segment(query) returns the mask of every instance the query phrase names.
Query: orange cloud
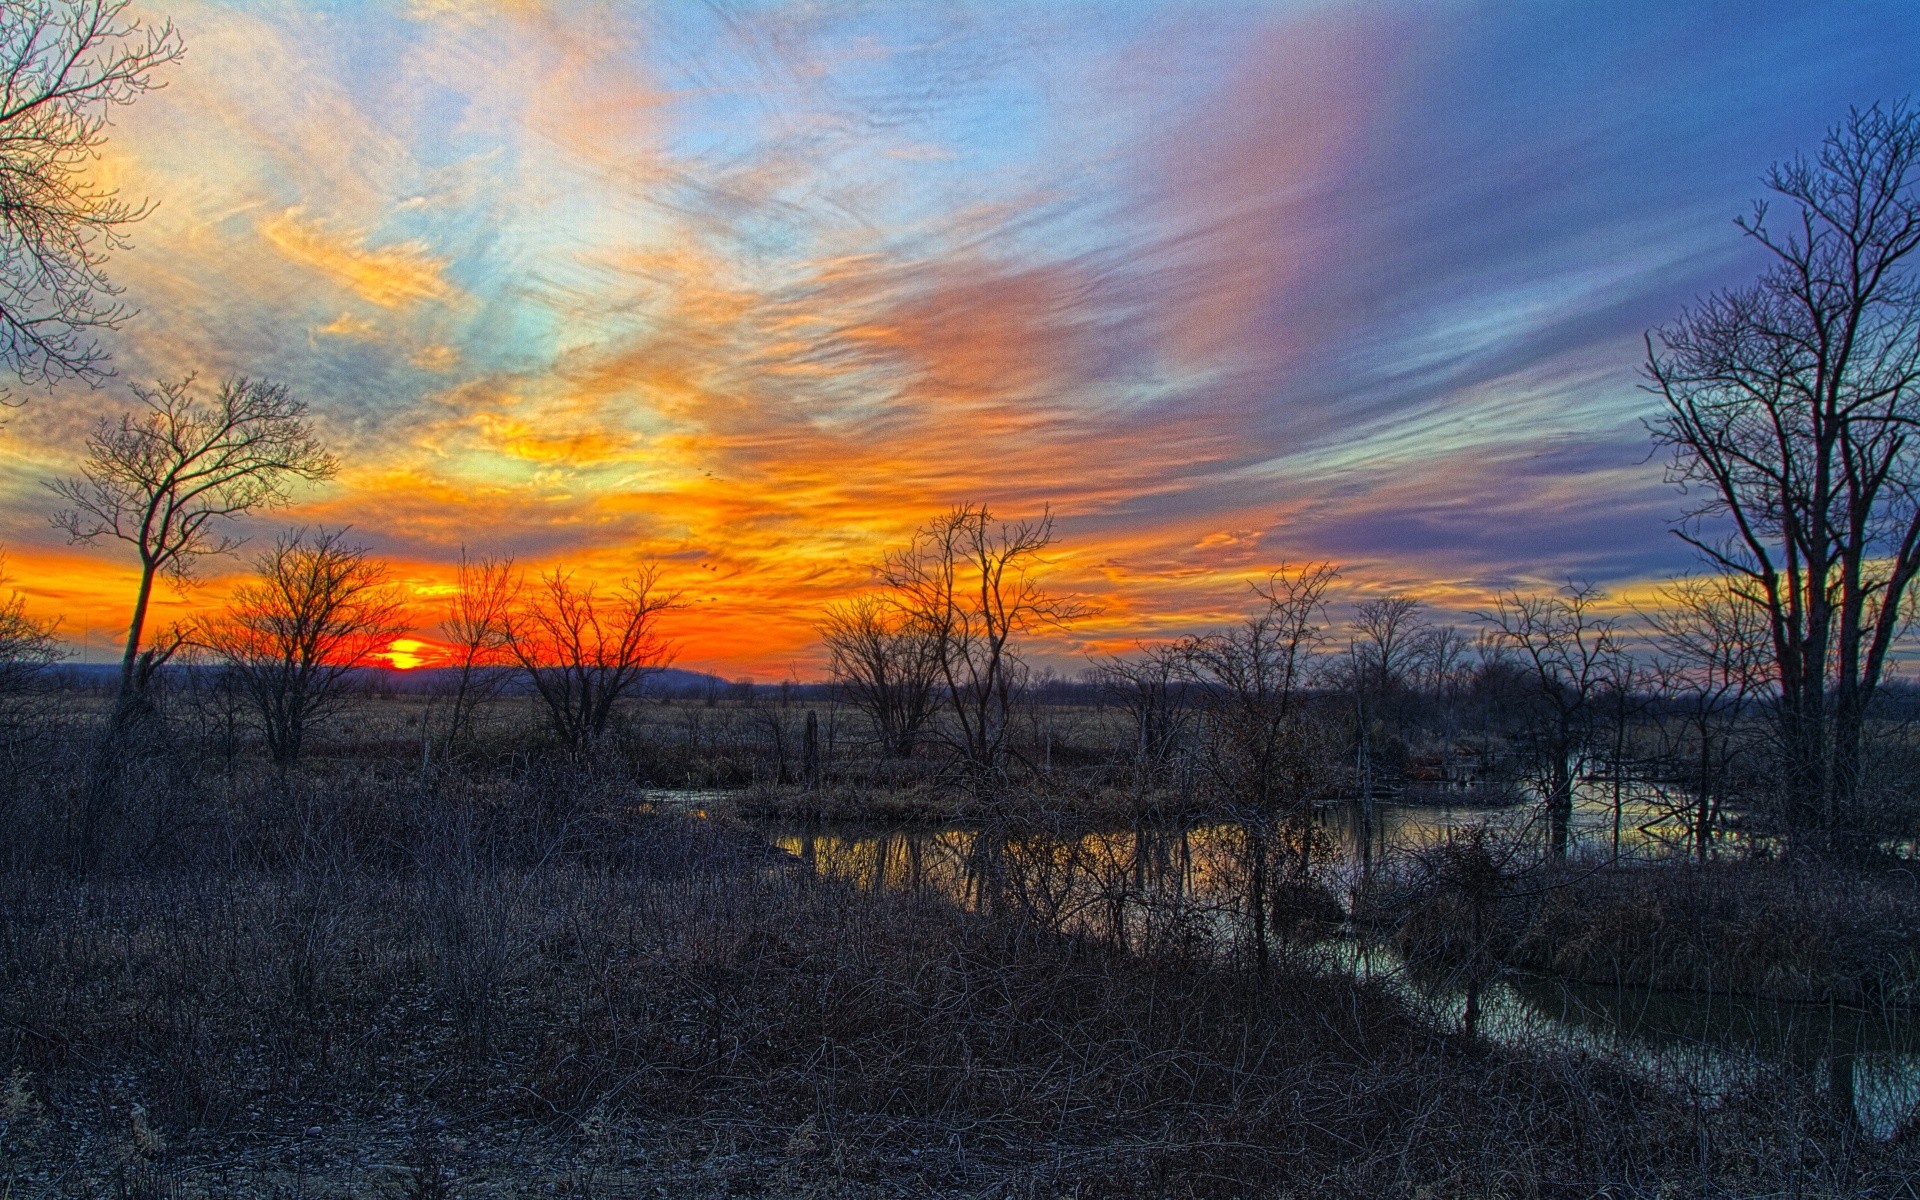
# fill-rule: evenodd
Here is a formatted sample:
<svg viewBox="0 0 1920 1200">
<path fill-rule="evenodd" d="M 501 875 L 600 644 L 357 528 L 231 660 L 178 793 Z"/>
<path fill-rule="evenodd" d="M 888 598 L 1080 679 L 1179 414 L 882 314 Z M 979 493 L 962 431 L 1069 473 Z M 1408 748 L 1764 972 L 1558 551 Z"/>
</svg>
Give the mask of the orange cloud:
<svg viewBox="0 0 1920 1200">
<path fill-rule="evenodd" d="M 379 307 L 393 309 L 424 301 L 451 301 L 459 292 L 443 278 L 445 264 L 431 255 L 421 243 L 408 243 L 373 249 L 364 246 L 364 235 L 334 233 L 323 220 L 306 218 L 301 208 L 293 207 L 259 224 L 260 235 L 290 260 L 314 268 Z"/>
</svg>

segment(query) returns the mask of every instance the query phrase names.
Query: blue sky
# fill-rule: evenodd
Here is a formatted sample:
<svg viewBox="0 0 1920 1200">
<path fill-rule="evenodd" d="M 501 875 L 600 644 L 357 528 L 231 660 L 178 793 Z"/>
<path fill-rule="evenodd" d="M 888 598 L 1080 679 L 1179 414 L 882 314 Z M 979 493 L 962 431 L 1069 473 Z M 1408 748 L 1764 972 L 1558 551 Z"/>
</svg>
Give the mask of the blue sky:
<svg viewBox="0 0 1920 1200">
<path fill-rule="evenodd" d="M 190 49 L 166 86 L 121 116 L 102 173 L 161 206 L 111 268 L 142 315 L 109 342 L 124 380 L 243 372 L 283 379 L 309 400 L 351 467 L 335 483 L 261 522 L 351 522 L 430 602 L 462 545 L 609 574 L 657 557 L 700 599 L 687 627 L 688 662 L 740 674 L 809 670 L 817 607 L 866 584 L 865 565 L 946 505 L 980 500 L 1011 516 L 1051 505 L 1060 522 L 1059 579 L 1105 606 L 1062 655 L 1187 630 L 1233 612 L 1249 579 L 1287 559 L 1334 558 L 1353 592 L 1411 589 L 1445 610 L 1470 609 L 1496 589 L 1580 577 L 1627 588 L 1687 567 L 1666 523 L 1680 510 L 1641 427 L 1654 402 L 1636 386 L 1642 336 L 1706 291 L 1751 277 L 1759 265 L 1734 228 L 1769 162 L 1811 147 L 1848 106 L 1907 95 L 1920 59 L 1920 8 L 1909 4 L 568 4 L 214 4 L 148 7 L 177 21 Z M 88 423 L 126 401 L 116 385 L 33 397 L 0 446 L 0 536 L 31 599 L 105 628 L 123 606 L 126 563 L 57 543 L 36 481 L 69 468 Z M 219 597 L 219 579 L 171 601 L 184 609 Z"/>
</svg>

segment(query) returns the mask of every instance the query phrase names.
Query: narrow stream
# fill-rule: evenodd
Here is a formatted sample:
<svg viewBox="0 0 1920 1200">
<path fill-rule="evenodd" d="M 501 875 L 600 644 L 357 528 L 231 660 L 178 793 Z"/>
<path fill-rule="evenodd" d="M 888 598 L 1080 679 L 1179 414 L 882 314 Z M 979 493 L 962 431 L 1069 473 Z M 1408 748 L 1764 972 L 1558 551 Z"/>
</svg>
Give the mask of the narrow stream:
<svg viewBox="0 0 1920 1200">
<path fill-rule="evenodd" d="M 1013 901 L 1060 927 L 1150 947 L 1155 937 L 1190 935 L 1195 922 L 1226 936 L 1238 910 L 1239 829 L 1225 823 L 988 838 L 965 826 L 884 828 L 847 823 L 759 822 L 770 842 L 826 876 L 871 890 L 930 890 L 969 908 Z M 1574 984 L 1552 976 L 1510 971 L 1481 995 L 1480 1030 L 1507 1043 L 1544 1040 L 1612 1056 L 1654 1077 L 1714 1093 L 1766 1066 L 1788 1069 L 1838 1096 L 1849 1095 L 1863 1131 L 1884 1138 L 1920 1116 L 1920 1021 L 1910 1012 L 1894 1014 L 1754 998 Z M 1485 822 L 1515 830 L 1532 818 L 1526 809 L 1376 803 L 1369 821 L 1354 804 L 1327 809 L 1320 826 L 1326 843 L 1315 876 L 1345 903 L 1364 860 L 1376 863 L 1445 839 L 1450 831 Z M 1284 949 L 1324 967 L 1384 979 L 1441 1021 L 1459 1021 L 1466 1001 L 1457 988 L 1417 984 L 1391 950 L 1347 934 Z M 1623 806 L 1622 855 L 1652 858 L 1671 854 L 1681 831 L 1663 824 L 1659 809 L 1635 801 Z M 1575 812 L 1575 846 L 1595 854 L 1610 853 L 1615 825 L 1612 801 L 1586 797 Z"/>
</svg>

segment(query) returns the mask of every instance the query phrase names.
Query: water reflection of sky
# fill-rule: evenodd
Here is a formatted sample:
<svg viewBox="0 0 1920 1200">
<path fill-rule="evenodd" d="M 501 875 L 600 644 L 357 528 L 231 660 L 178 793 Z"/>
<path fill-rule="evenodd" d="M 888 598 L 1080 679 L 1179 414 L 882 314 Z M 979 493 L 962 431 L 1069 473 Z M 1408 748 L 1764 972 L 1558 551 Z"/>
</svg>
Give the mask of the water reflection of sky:
<svg viewBox="0 0 1920 1200">
<path fill-rule="evenodd" d="M 966 827 L 881 829 L 840 826 L 771 824 L 765 827 L 771 841 L 821 874 L 866 890 L 926 890 L 971 908 L 1015 900 L 1066 929 L 1148 947 L 1156 936 L 1181 937 L 1198 929 L 1216 937 L 1233 937 L 1243 881 L 1241 832 L 1228 824 L 992 837 Z M 1920 1099 L 1920 1022 L 1826 1005 L 1576 985 L 1541 975 L 1515 973 L 1492 984 L 1481 995 L 1480 1031 L 1510 1045 L 1544 1041 L 1613 1056 L 1649 1076 L 1716 1095 L 1770 1070 L 1806 1075 L 1821 1087 L 1849 1087 L 1862 1128 L 1884 1138 L 1913 1116 Z M 1465 993 L 1445 979 L 1417 984 L 1391 949 L 1342 937 L 1285 946 L 1282 951 L 1307 964 L 1381 980 L 1442 1024 L 1460 1023 Z M 1486 823 L 1524 834 L 1534 810 L 1380 805 L 1374 808 L 1374 862 L 1442 842 L 1455 830 Z M 1340 893 L 1358 881 L 1361 821 L 1357 805 L 1330 810 L 1317 876 Z M 1622 846 L 1647 857 L 1671 852 L 1676 842 L 1660 796 L 1623 794 Z M 1600 857 L 1611 850 L 1614 810 L 1610 788 L 1590 788 L 1581 797 L 1574 824 L 1578 845 Z"/>
</svg>

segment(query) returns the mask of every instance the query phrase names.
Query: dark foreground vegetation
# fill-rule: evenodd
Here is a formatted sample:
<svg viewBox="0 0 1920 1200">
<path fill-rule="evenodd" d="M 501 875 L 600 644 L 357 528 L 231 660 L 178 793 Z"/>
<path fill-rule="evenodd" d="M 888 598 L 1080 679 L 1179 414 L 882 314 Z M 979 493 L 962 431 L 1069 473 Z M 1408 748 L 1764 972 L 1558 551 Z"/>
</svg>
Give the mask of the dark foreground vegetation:
<svg viewBox="0 0 1920 1200">
<path fill-rule="evenodd" d="M 1411 1003 L 1390 985 L 1314 964 L 1285 933 L 1255 962 L 1238 915 L 1200 904 L 1155 907 L 1129 938 L 1062 926 L 1017 886 L 973 912 L 932 891 L 858 889 L 807 870 L 747 826 L 650 804 L 644 783 L 666 726 L 630 723 L 583 756 L 531 738 L 516 752 L 421 766 L 417 738 L 425 701 L 357 699 L 297 771 L 278 770 L 257 738 L 230 749 L 175 696 L 148 719 L 109 791 L 86 786 L 109 698 L 55 691 L 14 710 L 3 810 L 5 923 L 0 929 L 0 1147 L 7 1195 L 568 1195 L 1423 1196 L 1908 1195 L 1920 1164 L 1920 1130 L 1866 1137 L 1814 1074 L 1766 1067 L 1709 1094 L 1549 1044 L 1495 1045 Z M 75 806 L 108 793 L 88 870 L 76 874 L 70 852 Z M 1269 899 L 1276 929 L 1299 891 L 1278 885 Z"/>
</svg>

